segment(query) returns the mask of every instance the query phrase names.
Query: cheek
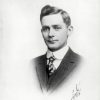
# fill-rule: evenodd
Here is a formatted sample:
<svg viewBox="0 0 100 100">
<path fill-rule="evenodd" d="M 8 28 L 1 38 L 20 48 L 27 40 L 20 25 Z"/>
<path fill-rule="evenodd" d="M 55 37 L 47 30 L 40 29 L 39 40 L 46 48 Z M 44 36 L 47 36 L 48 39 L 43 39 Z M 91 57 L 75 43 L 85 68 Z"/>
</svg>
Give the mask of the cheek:
<svg viewBox="0 0 100 100">
<path fill-rule="evenodd" d="M 60 33 L 59 34 L 58 36 L 60 40 L 63 41 L 67 40 L 67 34 L 65 31 Z"/>
</svg>

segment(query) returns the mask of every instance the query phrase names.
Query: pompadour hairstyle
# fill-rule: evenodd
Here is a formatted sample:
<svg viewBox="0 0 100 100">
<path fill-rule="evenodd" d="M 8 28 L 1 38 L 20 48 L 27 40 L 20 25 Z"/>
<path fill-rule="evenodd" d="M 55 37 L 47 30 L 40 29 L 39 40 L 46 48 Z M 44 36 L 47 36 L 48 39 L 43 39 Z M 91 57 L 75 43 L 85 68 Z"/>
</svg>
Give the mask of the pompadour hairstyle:
<svg viewBox="0 0 100 100">
<path fill-rule="evenodd" d="M 41 11 L 40 18 L 40 22 L 44 16 L 46 16 L 60 13 L 63 19 L 64 23 L 68 26 L 72 25 L 71 24 L 71 20 L 69 14 L 65 11 L 56 7 L 48 5 L 47 5 L 43 7 Z"/>
</svg>

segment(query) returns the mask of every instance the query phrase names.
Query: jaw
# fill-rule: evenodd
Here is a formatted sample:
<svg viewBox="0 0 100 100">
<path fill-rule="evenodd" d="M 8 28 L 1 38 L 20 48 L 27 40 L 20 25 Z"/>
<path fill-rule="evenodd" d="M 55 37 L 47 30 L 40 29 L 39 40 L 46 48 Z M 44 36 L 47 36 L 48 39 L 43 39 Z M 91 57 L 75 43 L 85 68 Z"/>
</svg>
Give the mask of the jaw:
<svg viewBox="0 0 100 100">
<path fill-rule="evenodd" d="M 54 51 L 53 52 L 58 50 L 62 48 L 67 45 L 67 42 L 61 45 L 60 44 L 59 42 L 52 44 L 48 44 L 46 43 L 47 46 L 50 51 Z"/>
</svg>

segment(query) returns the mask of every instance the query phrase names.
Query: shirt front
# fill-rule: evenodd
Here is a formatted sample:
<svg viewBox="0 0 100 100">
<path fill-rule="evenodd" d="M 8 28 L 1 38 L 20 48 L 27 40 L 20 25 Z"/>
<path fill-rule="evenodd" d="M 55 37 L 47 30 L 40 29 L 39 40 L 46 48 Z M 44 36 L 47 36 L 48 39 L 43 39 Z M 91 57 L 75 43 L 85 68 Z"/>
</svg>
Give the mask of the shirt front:
<svg viewBox="0 0 100 100">
<path fill-rule="evenodd" d="M 55 59 L 53 63 L 56 69 L 58 68 L 61 62 L 65 55 L 68 51 L 69 47 L 67 44 L 65 47 L 61 48 L 61 49 L 54 52 L 53 52 L 48 49 L 47 52 L 47 56 L 46 54 L 47 58 L 51 58 L 49 57 L 53 56 L 55 57 Z M 47 63 L 48 65 L 48 62 Z"/>
</svg>

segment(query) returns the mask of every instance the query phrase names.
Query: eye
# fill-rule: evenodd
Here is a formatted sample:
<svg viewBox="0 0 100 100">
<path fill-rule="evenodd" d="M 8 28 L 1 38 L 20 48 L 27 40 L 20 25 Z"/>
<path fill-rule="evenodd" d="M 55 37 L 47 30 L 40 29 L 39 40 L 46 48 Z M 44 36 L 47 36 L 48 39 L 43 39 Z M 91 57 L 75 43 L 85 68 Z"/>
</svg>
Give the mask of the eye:
<svg viewBox="0 0 100 100">
<path fill-rule="evenodd" d="M 43 26 L 42 29 L 43 32 L 46 32 L 50 30 L 51 29 L 47 26 Z"/>
<path fill-rule="evenodd" d="M 53 28 L 56 30 L 60 30 L 61 28 L 62 27 L 58 25 L 54 25 Z"/>
</svg>

